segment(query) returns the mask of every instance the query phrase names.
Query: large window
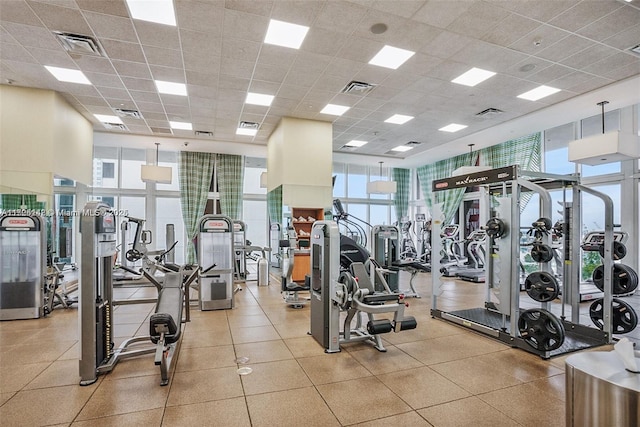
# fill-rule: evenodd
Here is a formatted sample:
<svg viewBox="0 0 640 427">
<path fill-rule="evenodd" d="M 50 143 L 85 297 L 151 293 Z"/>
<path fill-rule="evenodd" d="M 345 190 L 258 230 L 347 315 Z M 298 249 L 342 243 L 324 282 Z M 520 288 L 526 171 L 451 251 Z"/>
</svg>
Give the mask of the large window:
<svg viewBox="0 0 640 427">
<path fill-rule="evenodd" d="M 137 149 L 129 149 L 123 148 L 121 152 L 122 158 L 122 169 L 121 167 L 122 175 L 120 188 L 135 189 L 145 189 L 145 184 L 141 179 L 141 166 L 147 164 L 146 159 L 146 154 L 145 150 Z"/>
<path fill-rule="evenodd" d="M 184 256 L 186 243 L 186 238 L 180 202 L 180 198 L 156 197 L 156 228 L 155 235 L 158 240 L 155 248 L 168 249 L 167 245 L 171 245 L 173 242 L 166 241 L 166 232 L 168 224 L 173 224 L 174 228 L 175 239 L 177 243 L 174 250 L 174 263 L 181 264 L 185 262 Z"/>
<path fill-rule="evenodd" d="M 614 162 L 596 166 L 582 165 L 582 176 L 588 177 L 608 174 L 620 172 L 620 162 Z M 583 138 L 603 133 L 602 116 L 598 115 L 587 118 L 581 121 L 581 134 Z M 604 132 L 610 132 L 620 130 L 620 110 L 616 110 L 605 113 Z"/>
</svg>

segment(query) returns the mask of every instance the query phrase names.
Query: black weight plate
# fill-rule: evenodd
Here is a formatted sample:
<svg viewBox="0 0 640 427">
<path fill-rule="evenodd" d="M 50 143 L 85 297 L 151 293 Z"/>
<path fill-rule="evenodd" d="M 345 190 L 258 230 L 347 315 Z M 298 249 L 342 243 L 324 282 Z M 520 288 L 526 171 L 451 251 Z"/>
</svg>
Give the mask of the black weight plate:
<svg viewBox="0 0 640 427">
<path fill-rule="evenodd" d="M 613 245 L 612 258 L 617 261 L 623 259 L 626 255 L 627 251 L 626 246 L 622 243 L 618 241 L 614 241 Z M 605 253 L 604 249 L 604 245 L 599 246 L 599 252 L 600 256 L 604 258 Z"/>
<path fill-rule="evenodd" d="M 637 327 L 638 319 L 636 312 L 629 304 L 622 300 L 617 298 L 613 298 L 612 303 L 612 319 L 613 333 L 620 334 L 628 333 L 632 331 Z M 604 330 L 604 299 L 601 298 L 594 301 L 591 305 L 589 311 L 590 317 L 592 321 L 599 329 Z"/>
<path fill-rule="evenodd" d="M 529 274 L 525 280 L 525 290 L 531 298 L 539 302 L 546 302 L 551 301 L 557 298 L 560 291 L 558 282 L 552 274 L 544 271 L 540 271 Z"/>
<path fill-rule="evenodd" d="M 485 227 L 486 232 L 488 236 L 494 238 L 498 238 L 502 236 L 506 233 L 506 226 L 502 220 L 498 218 L 492 218 L 488 220 L 488 221 Z"/>
<path fill-rule="evenodd" d="M 135 262 L 142 258 L 142 253 L 137 250 L 133 249 L 131 249 L 126 252 L 125 256 L 127 260 L 131 262 Z"/>
<path fill-rule="evenodd" d="M 551 261 L 553 258 L 553 249 L 549 245 L 545 244 L 538 243 L 534 243 L 531 250 L 531 256 L 533 260 L 539 263 L 545 263 Z"/>
<path fill-rule="evenodd" d="M 612 274 L 612 293 L 615 295 L 627 294 L 633 292 L 638 286 L 638 277 L 636 272 L 630 267 L 624 264 L 618 263 L 619 264 L 614 264 Z M 592 276 L 593 283 L 599 290 L 604 291 L 604 266 L 600 265 L 594 269 Z"/>
<path fill-rule="evenodd" d="M 563 344 L 565 337 L 565 332 L 564 327 L 557 317 L 551 313 L 543 309 L 529 309 L 521 313 L 518 322 L 518 327 L 520 335 L 527 344 L 539 351 L 551 351 L 558 348 Z"/>
<path fill-rule="evenodd" d="M 545 231 L 547 231 L 551 230 L 552 226 L 552 221 L 548 218 L 542 217 L 532 224 L 532 227 L 535 228 Z"/>
</svg>

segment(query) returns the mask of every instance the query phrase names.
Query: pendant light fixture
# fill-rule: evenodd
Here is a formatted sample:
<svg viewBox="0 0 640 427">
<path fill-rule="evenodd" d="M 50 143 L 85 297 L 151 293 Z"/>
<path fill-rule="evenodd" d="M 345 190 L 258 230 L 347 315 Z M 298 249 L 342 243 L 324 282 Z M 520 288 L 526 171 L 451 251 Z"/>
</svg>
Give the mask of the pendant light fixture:
<svg viewBox="0 0 640 427">
<path fill-rule="evenodd" d="M 141 180 L 144 182 L 152 182 L 164 184 L 172 184 L 172 168 L 159 166 L 159 147 L 160 143 L 155 143 L 156 147 L 156 165 L 141 165 Z"/>
<path fill-rule="evenodd" d="M 376 181 L 372 181 L 367 183 L 367 194 L 391 194 L 396 193 L 397 189 L 397 182 L 393 181 L 387 181 L 380 180 Z M 379 162 L 380 172 L 380 176 L 382 179 L 382 166 L 383 162 L 381 161 Z"/>
<path fill-rule="evenodd" d="M 472 143 L 468 144 L 469 148 L 470 166 L 463 166 L 456 169 L 452 172 L 452 176 L 456 176 L 465 175 L 472 173 L 480 172 L 491 169 L 490 167 L 486 166 L 477 166 L 473 164 L 473 148 L 475 144 Z"/>
</svg>

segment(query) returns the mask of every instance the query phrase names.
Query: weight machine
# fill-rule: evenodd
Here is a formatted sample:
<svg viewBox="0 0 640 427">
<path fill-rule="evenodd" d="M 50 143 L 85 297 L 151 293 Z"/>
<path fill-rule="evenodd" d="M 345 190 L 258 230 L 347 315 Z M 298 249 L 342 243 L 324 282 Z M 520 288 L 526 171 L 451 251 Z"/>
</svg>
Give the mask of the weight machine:
<svg viewBox="0 0 640 427">
<path fill-rule="evenodd" d="M 387 286 L 384 293 L 376 293 L 363 264 L 358 262 L 352 263 L 350 272 L 340 270 L 340 234 L 337 224 L 332 221 L 315 221 L 311 234 L 311 334 L 325 349 L 327 353 L 340 352 L 340 344 L 363 341 L 372 343 L 377 350 L 385 352 L 380 334 L 393 331 L 397 332 L 414 328 L 418 325 L 413 317 L 404 315 L 405 304 L 403 295 L 391 293 Z M 386 315 L 393 314 L 393 320 L 373 318 L 378 314 Z M 342 330 L 340 330 L 340 313 L 346 312 Z M 362 313 L 368 316 L 366 328 L 362 325 Z"/>
<path fill-rule="evenodd" d="M 612 281 L 613 261 L 610 255 L 613 247 L 613 203 L 608 196 L 580 185 L 578 177 L 570 175 L 564 176 L 522 171 L 517 165 L 434 181 L 433 192 L 478 185 L 487 186 L 492 197 L 493 212 L 484 229 L 489 237 L 487 249 L 485 307 L 465 309 L 448 312 L 438 308 L 439 299 L 446 293 L 439 275 L 433 275 L 432 316 L 472 329 L 545 358 L 578 350 L 611 343 L 614 323 L 612 316 Z M 580 200 L 582 191 L 602 200 L 605 205 L 604 268 L 603 324 L 597 329 L 580 323 L 579 291 L 580 245 Z M 520 195 L 527 192 L 537 193 L 540 199 L 540 218 L 530 226 L 533 237 L 532 256 L 538 263 L 540 271 L 530 274 L 525 282 L 525 290 L 531 299 L 540 303 L 540 307 L 526 310 L 520 308 L 519 260 L 520 244 Z M 552 251 L 550 237 L 552 205 L 549 190 L 563 189 L 563 201 L 566 201 L 566 191 L 572 191 L 572 208 L 564 211 L 563 294 L 551 270 Z M 442 248 L 442 241 L 438 239 L 443 229 L 441 205 L 435 205 L 433 212 L 433 251 L 438 254 Z M 561 296 L 560 304 L 551 306 L 551 302 Z M 560 317 L 551 311 L 560 308 Z"/>
<path fill-rule="evenodd" d="M 199 266 L 203 269 L 199 282 L 199 305 L 201 310 L 232 309 L 234 305 L 234 293 L 242 288 L 234 288 L 234 276 L 236 261 L 234 222 L 228 217 L 220 215 L 203 215 L 198 222 L 198 232 L 197 236 L 198 248 L 197 254 Z"/>
<path fill-rule="evenodd" d="M 431 220 L 427 221 L 425 214 L 416 214 L 415 219 L 415 225 L 418 230 L 417 233 L 417 249 L 418 253 L 417 257 L 417 261 L 424 264 L 431 262 Z"/>
<path fill-rule="evenodd" d="M 38 318 L 44 315 L 44 290 L 47 262 L 46 251 L 47 245 L 45 219 L 39 215 L 4 213 L 0 217 L 0 320 L 9 320 Z"/>
</svg>

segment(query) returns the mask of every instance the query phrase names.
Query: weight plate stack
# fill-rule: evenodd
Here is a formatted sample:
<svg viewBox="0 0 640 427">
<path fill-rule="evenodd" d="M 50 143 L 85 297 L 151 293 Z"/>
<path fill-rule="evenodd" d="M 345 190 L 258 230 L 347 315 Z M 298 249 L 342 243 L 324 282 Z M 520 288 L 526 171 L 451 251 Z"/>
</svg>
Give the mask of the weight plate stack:
<svg viewBox="0 0 640 427">
<path fill-rule="evenodd" d="M 539 351 L 552 351 L 562 346 L 565 338 L 565 333 L 564 326 L 557 317 L 548 311 L 543 309 L 530 309 L 522 312 L 518 320 L 518 327 L 521 338 L 530 346 Z"/>
<path fill-rule="evenodd" d="M 624 334 L 632 331 L 637 327 L 638 319 L 636 312 L 629 304 L 622 300 L 615 297 L 612 301 L 612 319 L 613 333 L 620 334 Z M 594 301 L 591 305 L 589 311 L 590 317 L 592 321 L 599 329 L 604 330 L 604 299 L 601 298 Z"/>
<path fill-rule="evenodd" d="M 613 245 L 612 256 L 615 261 L 617 261 L 623 259 L 626 255 L 627 251 L 626 247 L 623 243 L 618 241 L 614 241 Z M 604 258 L 605 251 L 604 250 L 604 245 L 599 246 L 599 252 L 600 256 Z"/>
<path fill-rule="evenodd" d="M 627 265 L 619 263 L 613 265 L 612 276 L 612 291 L 613 295 L 625 295 L 634 292 L 638 286 L 638 276 L 634 269 Z M 599 290 L 604 291 L 604 266 L 600 265 L 594 269 L 592 276 L 593 283 Z"/>
<path fill-rule="evenodd" d="M 500 219 L 495 217 L 488 220 L 485 226 L 485 230 L 488 236 L 492 238 L 499 238 L 503 236 L 507 232 L 507 228 L 505 223 Z"/>
<path fill-rule="evenodd" d="M 551 301 L 557 298 L 560 292 L 559 284 L 553 275 L 544 271 L 530 273 L 525 280 L 525 290 L 530 297 L 539 302 L 546 302 Z"/>
<path fill-rule="evenodd" d="M 548 244 L 541 243 L 535 242 L 537 243 L 533 243 L 531 251 L 531 256 L 533 260 L 539 263 L 545 263 L 551 261 L 553 258 L 553 250 Z"/>
</svg>

